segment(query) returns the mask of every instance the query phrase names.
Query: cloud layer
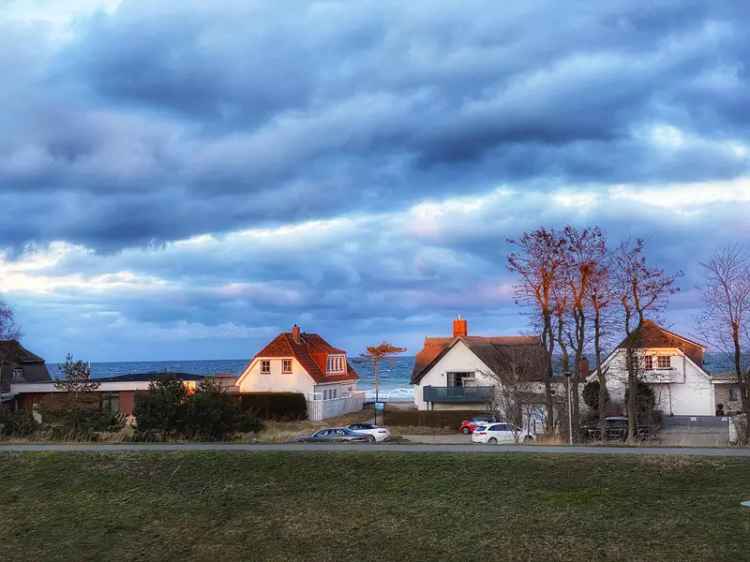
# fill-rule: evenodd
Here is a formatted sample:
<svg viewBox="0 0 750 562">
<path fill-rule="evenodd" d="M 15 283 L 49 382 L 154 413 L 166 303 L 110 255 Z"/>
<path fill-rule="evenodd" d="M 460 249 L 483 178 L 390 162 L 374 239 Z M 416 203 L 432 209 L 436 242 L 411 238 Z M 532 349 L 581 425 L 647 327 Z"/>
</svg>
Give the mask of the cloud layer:
<svg viewBox="0 0 750 562">
<path fill-rule="evenodd" d="M 699 259 L 724 242 L 748 240 L 749 84 L 750 39 L 744 29 L 750 10 L 734 3 L 659 2 L 648 8 L 624 1 L 605 4 L 537 2 L 498 7 L 495 3 L 363 2 L 354 10 L 348 2 L 303 2 L 294 11 L 266 2 L 87 2 L 72 3 L 14 2 L 0 19 L 0 67 L 7 86 L 0 91 L 0 204 L 7 219 L 0 223 L 0 292 L 19 309 L 28 339 L 58 359 L 67 348 L 97 359 L 248 356 L 263 339 L 297 320 L 357 352 L 365 342 L 390 337 L 413 347 L 424 335 L 445 333 L 449 316 L 463 312 L 480 331 L 512 333 L 525 329 L 525 320 L 511 302 L 511 280 L 504 271 L 505 238 L 541 224 L 600 224 L 614 238 L 635 235 L 649 238 L 652 258 L 668 268 L 686 270 L 685 294 L 674 302 L 673 321 L 688 332 Z"/>
</svg>

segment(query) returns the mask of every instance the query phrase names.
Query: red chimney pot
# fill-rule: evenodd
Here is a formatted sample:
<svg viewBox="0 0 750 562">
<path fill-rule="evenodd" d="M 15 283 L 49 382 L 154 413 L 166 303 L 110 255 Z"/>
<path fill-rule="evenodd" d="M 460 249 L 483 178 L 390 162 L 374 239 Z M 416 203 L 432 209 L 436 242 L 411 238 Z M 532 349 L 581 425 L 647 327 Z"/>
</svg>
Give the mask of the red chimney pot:
<svg viewBox="0 0 750 562">
<path fill-rule="evenodd" d="M 463 319 L 459 316 L 456 320 L 453 321 L 453 337 L 464 337 L 468 336 L 468 325 L 467 320 Z"/>
<path fill-rule="evenodd" d="M 300 338 L 301 332 L 300 327 L 296 324 L 294 324 L 292 328 L 292 337 L 295 343 L 299 344 L 300 342 L 301 344 L 301 336 Z"/>
</svg>

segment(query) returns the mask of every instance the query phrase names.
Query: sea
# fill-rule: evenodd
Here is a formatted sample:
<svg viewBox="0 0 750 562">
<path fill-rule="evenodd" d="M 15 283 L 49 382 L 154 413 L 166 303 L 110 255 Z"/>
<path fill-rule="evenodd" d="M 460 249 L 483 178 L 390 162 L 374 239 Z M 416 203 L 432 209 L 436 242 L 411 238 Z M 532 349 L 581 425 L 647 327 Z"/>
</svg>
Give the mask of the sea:
<svg viewBox="0 0 750 562">
<path fill-rule="evenodd" d="M 97 378 L 138 373 L 176 372 L 203 375 L 213 375 L 219 373 L 241 374 L 247 364 L 247 360 L 194 360 L 178 361 L 107 362 L 91 363 L 92 377 Z M 385 361 L 380 365 L 378 399 L 385 401 L 413 401 L 414 392 L 410 382 L 410 378 L 415 359 L 415 356 L 397 356 Z M 370 361 L 358 357 L 349 359 L 359 376 L 358 389 L 365 391 L 368 399 L 375 399 L 375 383 Z M 731 355 L 724 353 L 706 353 L 704 367 L 711 373 L 725 372 L 732 369 Z M 58 378 L 62 376 L 60 364 L 48 364 L 51 376 Z"/>
<path fill-rule="evenodd" d="M 171 372 L 187 373 L 207 376 L 219 373 L 241 374 L 249 361 L 245 360 L 207 360 L 116 362 L 92 362 L 90 366 L 93 379 L 129 374 Z M 409 382 L 415 358 L 411 356 L 400 356 L 385 360 L 380 366 L 378 399 L 385 401 L 413 401 L 413 390 Z M 359 390 L 364 390 L 368 399 L 375 399 L 375 383 L 370 361 L 360 358 L 350 358 L 350 362 L 359 375 L 360 379 L 357 385 Z M 51 377 L 62 378 L 61 364 L 52 363 L 48 365 Z"/>
</svg>

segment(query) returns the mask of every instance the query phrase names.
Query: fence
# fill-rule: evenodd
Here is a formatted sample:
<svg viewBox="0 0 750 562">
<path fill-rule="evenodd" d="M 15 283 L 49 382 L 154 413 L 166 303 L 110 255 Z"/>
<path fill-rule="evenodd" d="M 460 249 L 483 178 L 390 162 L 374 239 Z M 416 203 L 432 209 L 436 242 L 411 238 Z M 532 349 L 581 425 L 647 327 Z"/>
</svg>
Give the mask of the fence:
<svg viewBox="0 0 750 562">
<path fill-rule="evenodd" d="M 365 392 L 353 392 L 350 396 L 325 400 L 314 399 L 313 395 L 307 398 L 307 408 L 309 421 L 320 421 L 329 418 L 343 415 L 349 413 L 363 410 L 365 396 Z"/>
</svg>

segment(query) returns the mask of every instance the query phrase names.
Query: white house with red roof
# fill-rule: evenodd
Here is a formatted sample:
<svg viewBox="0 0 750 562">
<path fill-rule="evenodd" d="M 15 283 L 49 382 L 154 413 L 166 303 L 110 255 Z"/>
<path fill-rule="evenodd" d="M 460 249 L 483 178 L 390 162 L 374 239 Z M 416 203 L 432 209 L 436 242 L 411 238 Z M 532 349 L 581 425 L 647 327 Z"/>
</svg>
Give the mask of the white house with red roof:
<svg viewBox="0 0 750 562">
<path fill-rule="evenodd" d="M 656 400 L 656 408 L 666 415 L 685 416 L 714 416 L 718 410 L 728 412 L 739 405 L 738 388 L 731 377 L 713 376 L 704 369 L 704 346 L 698 343 L 664 328 L 652 321 L 646 320 L 620 343 L 603 362 L 611 402 L 624 404 L 627 381 L 627 348 L 634 349 L 638 358 L 640 379 L 653 389 Z M 595 380 L 597 375 L 593 372 L 587 380 Z"/>
<path fill-rule="evenodd" d="M 363 406 L 365 393 L 356 390 L 358 375 L 348 361 L 346 351 L 333 347 L 316 333 L 305 333 L 295 324 L 290 332 L 281 333 L 253 357 L 236 383 L 240 393 L 277 392 L 292 392 L 304 394 L 308 403 L 308 415 L 311 420 L 319 420 L 361 410 Z"/>
<path fill-rule="evenodd" d="M 494 398 L 497 386 L 503 381 L 524 384 L 527 390 L 534 392 L 539 390 L 538 386 L 544 378 L 547 354 L 537 336 L 469 336 L 467 320 L 460 318 L 453 321 L 453 337 L 425 337 L 423 349 L 417 354 L 410 383 L 414 386 L 414 403 L 419 410 L 486 410 Z"/>
</svg>

